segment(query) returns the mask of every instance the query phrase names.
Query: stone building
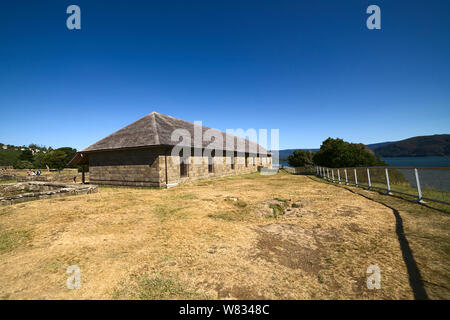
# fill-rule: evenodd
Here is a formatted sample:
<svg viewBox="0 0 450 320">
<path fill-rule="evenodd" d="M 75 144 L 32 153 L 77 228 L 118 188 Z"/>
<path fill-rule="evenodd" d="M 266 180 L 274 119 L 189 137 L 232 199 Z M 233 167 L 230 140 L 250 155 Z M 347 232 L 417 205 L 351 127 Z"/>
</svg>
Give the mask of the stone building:
<svg viewBox="0 0 450 320">
<path fill-rule="evenodd" d="M 152 113 L 121 129 L 77 153 L 68 165 L 89 164 L 89 181 L 94 184 L 153 187 L 166 187 L 199 179 L 255 172 L 263 167 L 272 167 L 272 161 L 271 154 L 265 149 L 252 141 L 155 112 Z M 184 133 L 181 139 L 171 139 L 175 129 Z M 175 153 L 174 149 L 182 139 L 184 151 Z M 212 135 L 218 138 L 204 139 Z M 198 140 L 199 132 L 202 139 Z M 215 148 L 211 147 L 212 141 Z"/>
</svg>

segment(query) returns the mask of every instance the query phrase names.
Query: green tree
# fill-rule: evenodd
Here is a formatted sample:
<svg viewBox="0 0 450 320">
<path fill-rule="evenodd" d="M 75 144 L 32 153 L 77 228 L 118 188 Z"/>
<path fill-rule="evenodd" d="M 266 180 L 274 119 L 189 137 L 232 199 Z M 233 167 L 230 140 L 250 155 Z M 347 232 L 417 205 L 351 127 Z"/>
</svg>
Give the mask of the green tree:
<svg viewBox="0 0 450 320">
<path fill-rule="evenodd" d="M 55 168 L 59 170 L 61 170 L 65 167 L 67 163 L 66 158 L 67 158 L 67 154 L 63 151 L 59 150 L 55 150 L 46 154 L 43 159 L 43 165 L 47 165 L 51 168 Z"/>
<path fill-rule="evenodd" d="M 33 154 L 31 150 L 27 149 L 26 149 L 22 151 L 19 157 L 20 160 L 25 161 L 32 162 L 33 160 Z"/>
<path fill-rule="evenodd" d="M 306 151 L 302 150 L 295 150 L 293 154 L 288 156 L 288 162 L 290 166 L 297 167 L 303 167 L 314 164 L 313 163 L 313 154 L 310 150 Z"/>
<path fill-rule="evenodd" d="M 14 168 L 17 169 L 29 169 L 33 168 L 33 164 L 29 161 L 25 160 L 19 160 L 14 164 Z"/>
<path fill-rule="evenodd" d="M 73 158 L 77 151 L 76 149 L 68 147 L 62 147 L 55 150 L 56 151 L 61 151 L 65 153 L 66 154 L 65 163 L 64 167 L 67 167 L 68 162 Z"/>
<path fill-rule="evenodd" d="M 40 153 L 35 154 L 33 162 L 33 166 L 34 168 L 38 168 L 40 169 L 45 168 L 45 162 L 44 164 L 46 154 L 42 152 L 38 152 Z"/>
<path fill-rule="evenodd" d="M 318 165 L 332 168 L 347 167 L 375 166 L 382 165 L 388 165 L 374 154 L 368 147 L 363 144 L 359 144 L 349 143 L 339 138 L 334 139 L 328 138 L 323 142 L 319 151 L 314 155 L 313 159 L 314 163 Z"/>
<path fill-rule="evenodd" d="M 8 149 L 6 150 L 0 149 L 0 166 L 13 166 L 19 159 L 21 152 L 17 150 L 12 149 Z"/>
</svg>

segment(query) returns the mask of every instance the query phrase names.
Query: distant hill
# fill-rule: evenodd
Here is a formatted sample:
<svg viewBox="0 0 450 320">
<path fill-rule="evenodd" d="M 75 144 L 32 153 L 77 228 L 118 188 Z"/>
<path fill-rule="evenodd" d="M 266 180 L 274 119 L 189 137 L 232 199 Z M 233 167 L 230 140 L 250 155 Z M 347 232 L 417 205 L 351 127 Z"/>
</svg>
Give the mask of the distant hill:
<svg viewBox="0 0 450 320">
<path fill-rule="evenodd" d="M 287 159 L 289 155 L 293 154 L 294 151 L 299 150 L 305 150 L 305 151 L 309 150 L 313 152 L 315 152 L 319 151 L 319 148 L 314 148 L 316 149 L 287 149 L 279 150 L 279 159 Z M 378 148 L 389 144 L 393 142 L 383 142 L 379 143 L 371 144 L 367 145 L 370 149 L 374 150 Z"/>
<path fill-rule="evenodd" d="M 18 160 L 20 160 L 22 153 L 27 152 L 29 153 L 28 160 L 29 160 L 34 156 L 40 153 L 44 154 L 50 150 L 46 147 L 35 144 L 31 144 L 28 146 L 22 145 L 24 146 L 18 146 L 7 144 L 0 143 L 0 167 L 5 166 L 11 166 L 15 165 Z M 23 155 L 21 159 L 26 159 Z"/>
<path fill-rule="evenodd" d="M 392 143 L 395 143 L 393 142 L 383 142 L 379 143 L 369 144 L 367 146 L 372 150 L 379 149 L 377 148 L 383 147 Z"/>
<path fill-rule="evenodd" d="M 320 149 L 285 149 L 283 150 L 279 150 L 279 159 L 287 159 L 289 155 L 293 154 L 295 150 L 305 150 L 305 151 L 309 150 L 313 152 L 316 152 Z"/>
<path fill-rule="evenodd" d="M 374 149 L 375 154 L 382 157 L 408 157 L 431 156 L 450 156 L 450 134 L 439 134 L 435 135 L 414 137 L 407 139 L 390 143 L 384 146 Z"/>
<path fill-rule="evenodd" d="M 385 142 L 370 144 L 366 145 L 378 156 L 383 157 L 408 157 L 431 156 L 450 156 L 450 134 L 439 134 L 435 135 L 414 137 L 399 141 Z M 279 159 L 287 159 L 289 155 L 293 154 L 293 152 L 300 149 L 283 149 L 285 150 L 279 150 Z M 302 150 L 310 150 L 316 152 L 320 149 L 301 149 Z"/>
</svg>

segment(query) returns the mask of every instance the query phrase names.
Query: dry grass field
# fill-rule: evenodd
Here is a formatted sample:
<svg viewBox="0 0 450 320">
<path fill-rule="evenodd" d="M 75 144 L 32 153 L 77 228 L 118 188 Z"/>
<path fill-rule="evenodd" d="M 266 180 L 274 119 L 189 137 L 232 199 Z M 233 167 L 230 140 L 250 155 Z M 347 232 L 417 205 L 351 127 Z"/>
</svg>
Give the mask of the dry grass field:
<svg viewBox="0 0 450 320">
<path fill-rule="evenodd" d="M 42 200 L 0 207 L 0 299 L 412 299 L 417 298 L 450 299 L 450 214 L 404 200 L 354 188 L 331 185 L 312 177 L 280 173 L 274 176 L 244 175 L 191 183 L 168 189 L 148 189 L 101 187 L 96 194 Z M 66 286 L 66 267 L 77 264 L 81 269 L 81 289 L 69 291 Z M 368 290 L 366 284 L 366 270 L 371 265 L 378 265 L 381 271 L 381 290 Z"/>
</svg>

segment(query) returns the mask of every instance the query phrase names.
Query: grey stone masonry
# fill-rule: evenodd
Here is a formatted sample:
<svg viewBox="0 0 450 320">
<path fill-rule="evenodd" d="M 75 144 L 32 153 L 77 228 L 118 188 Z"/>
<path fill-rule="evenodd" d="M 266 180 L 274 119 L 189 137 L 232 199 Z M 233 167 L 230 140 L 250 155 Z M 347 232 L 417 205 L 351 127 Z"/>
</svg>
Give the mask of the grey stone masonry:
<svg viewBox="0 0 450 320">
<path fill-rule="evenodd" d="M 98 192 L 98 187 L 95 185 L 70 185 L 46 182 L 18 182 L 20 183 L 4 184 L 0 185 L 0 205 L 8 205 L 27 201 L 71 195 L 89 194 Z"/>
<path fill-rule="evenodd" d="M 94 152 L 89 155 L 89 178 L 91 183 L 95 184 L 146 187 L 163 187 L 170 185 L 202 179 L 247 173 L 256 172 L 261 168 L 272 168 L 272 158 L 265 156 L 261 157 L 257 155 L 243 156 L 235 156 L 232 164 L 231 157 L 219 156 L 212 157 L 213 161 L 212 172 L 210 172 L 208 164 L 208 157 L 204 156 L 190 156 L 185 159 L 187 166 L 187 175 L 182 177 L 180 167 L 180 157 L 171 155 L 170 150 L 159 147 L 137 150 L 127 150 L 99 152 Z"/>
</svg>

